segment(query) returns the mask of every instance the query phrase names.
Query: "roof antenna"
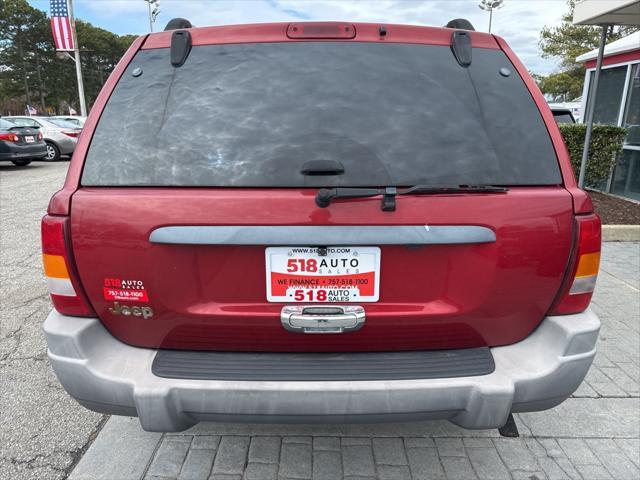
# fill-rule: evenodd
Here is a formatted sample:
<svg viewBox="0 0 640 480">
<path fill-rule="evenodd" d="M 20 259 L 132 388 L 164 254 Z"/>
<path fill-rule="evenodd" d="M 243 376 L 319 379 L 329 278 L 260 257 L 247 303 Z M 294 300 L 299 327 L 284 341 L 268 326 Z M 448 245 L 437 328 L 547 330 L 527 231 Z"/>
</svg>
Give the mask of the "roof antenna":
<svg viewBox="0 0 640 480">
<path fill-rule="evenodd" d="M 181 29 L 192 28 L 193 26 L 189 20 L 182 18 L 177 17 L 170 20 L 165 27 L 164 31 L 174 30 Z"/>
<path fill-rule="evenodd" d="M 446 24 L 446 28 L 458 29 L 465 30 L 475 31 L 475 29 L 469 20 L 462 18 L 458 18 L 450 21 Z"/>
</svg>

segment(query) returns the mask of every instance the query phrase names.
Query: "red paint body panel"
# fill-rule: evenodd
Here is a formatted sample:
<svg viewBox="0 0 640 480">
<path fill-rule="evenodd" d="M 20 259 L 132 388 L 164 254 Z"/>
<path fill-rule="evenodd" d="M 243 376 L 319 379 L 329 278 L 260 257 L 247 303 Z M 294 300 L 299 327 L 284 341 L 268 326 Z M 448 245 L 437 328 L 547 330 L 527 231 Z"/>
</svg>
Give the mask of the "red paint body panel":
<svg viewBox="0 0 640 480">
<path fill-rule="evenodd" d="M 561 167 L 563 187 L 513 188 L 506 194 L 416 196 L 399 198 L 396 213 L 381 212 L 379 198 L 334 202 L 329 210 L 315 207 L 313 189 L 79 188 L 83 163 L 93 132 L 107 101 L 125 68 L 140 48 L 168 48 L 172 32 L 162 32 L 137 39 L 116 68 L 94 104 L 73 157 L 64 188 L 51 199 L 49 214 L 71 215 L 71 240 L 80 280 L 95 311 L 112 334 L 124 342 L 137 346 L 212 350 L 295 351 L 345 351 L 460 348 L 487 345 L 504 345 L 522 340 L 537 327 L 557 295 L 566 271 L 572 247 L 574 214 L 591 212 L 593 207 L 586 193 L 577 187 L 564 142 L 546 102 L 526 70 L 502 38 L 478 32 L 470 33 L 474 48 L 502 48 L 524 80 L 546 124 Z M 284 331 L 278 315 L 283 304 L 266 303 L 265 247 L 230 247 L 151 244 L 148 239 L 152 229 L 170 225 L 483 225 L 496 231 L 496 243 L 428 246 L 415 249 L 398 246 L 382 246 L 380 302 L 365 304 L 367 323 L 361 331 L 340 335 L 304 335 Z M 286 37 L 287 24 L 192 28 L 193 44 L 306 41 Z M 152 318 L 113 315 L 106 309 L 114 303 L 104 299 L 104 278 L 141 280 L 154 314 Z M 452 29 L 386 25 L 387 36 L 379 37 L 379 24 L 354 24 L 358 35 L 350 41 L 366 41 L 450 45 Z"/>
<path fill-rule="evenodd" d="M 226 189 L 83 188 L 74 195 L 72 221 L 73 247 L 82 283 L 98 315 L 115 337 L 137 346 L 195 349 L 273 351 L 336 351 L 456 348 L 514 343 L 524 338 L 537 326 L 553 301 L 562 282 L 571 246 L 573 213 L 570 194 L 563 187 L 513 188 L 506 194 L 421 196 L 399 198 L 396 213 L 381 212 L 378 198 L 335 202 L 330 209 L 319 209 L 314 202 L 315 189 Z M 287 332 L 281 327 L 279 314 L 283 304 L 266 302 L 265 247 L 151 244 L 148 240 L 151 230 L 166 225 L 480 225 L 494 229 L 498 240 L 493 244 L 439 245 L 410 248 L 402 246 L 382 246 L 380 301 L 364 305 L 368 319 L 362 331 L 339 335 L 304 335 Z M 104 277 L 142 280 L 155 315 L 150 319 L 111 315 L 106 309 L 113 303 L 103 300 Z"/>
</svg>

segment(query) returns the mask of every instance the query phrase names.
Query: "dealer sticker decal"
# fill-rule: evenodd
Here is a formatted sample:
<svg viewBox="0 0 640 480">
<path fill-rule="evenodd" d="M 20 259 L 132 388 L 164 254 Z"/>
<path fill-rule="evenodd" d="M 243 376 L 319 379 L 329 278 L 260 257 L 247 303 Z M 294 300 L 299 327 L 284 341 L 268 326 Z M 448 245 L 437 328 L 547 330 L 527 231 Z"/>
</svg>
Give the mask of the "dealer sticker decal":
<svg viewBox="0 0 640 480">
<path fill-rule="evenodd" d="M 143 283 L 141 280 L 135 280 L 115 278 L 105 278 L 104 281 L 103 291 L 104 299 L 110 301 L 147 301 L 149 300 L 147 292 Z"/>
</svg>

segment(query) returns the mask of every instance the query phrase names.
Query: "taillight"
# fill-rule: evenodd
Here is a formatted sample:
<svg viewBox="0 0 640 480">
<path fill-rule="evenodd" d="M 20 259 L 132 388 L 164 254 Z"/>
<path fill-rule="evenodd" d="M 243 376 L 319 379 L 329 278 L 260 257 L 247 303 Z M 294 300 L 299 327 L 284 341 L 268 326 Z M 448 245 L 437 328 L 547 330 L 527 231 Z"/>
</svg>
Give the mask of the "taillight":
<svg viewBox="0 0 640 480">
<path fill-rule="evenodd" d="M 19 140 L 19 136 L 13 133 L 6 133 L 4 134 L 0 134 L 0 140 L 14 142 L 18 142 Z"/>
<path fill-rule="evenodd" d="M 75 316 L 96 316 L 88 302 L 80 284 L 71 254 L 69 236 L 68 237 L 69 228 L 68 217 L 61 217 L 45 215 L 42 220 L 41 226 L 43 259 L 44 270 L 51 299 L 55 309 L 61 314 Z"/>
<path fill-rule="evenodd" d="M 576 216 L 577 235 L 574 254 L 559 296 L 549 313 L 553 315 L 561 315 L 579 313 L 586 310 L 590 302 L 595 286 L 599 268 L 601 247 L 601 225 L 600 218 L 595 214 Z"/>
<path fill-rule="evenodd" d="M 76 131 L 62 131 L 61 133 L 70 137 L 77 138 L 80 134 L 80 132 Z"/>
<path fill-rule="evenodd" d="M 42 133 L 38 132 L 37 137 L 38 141 L 39 141 L 43 140 L 43 136 Z"/>
</svg>

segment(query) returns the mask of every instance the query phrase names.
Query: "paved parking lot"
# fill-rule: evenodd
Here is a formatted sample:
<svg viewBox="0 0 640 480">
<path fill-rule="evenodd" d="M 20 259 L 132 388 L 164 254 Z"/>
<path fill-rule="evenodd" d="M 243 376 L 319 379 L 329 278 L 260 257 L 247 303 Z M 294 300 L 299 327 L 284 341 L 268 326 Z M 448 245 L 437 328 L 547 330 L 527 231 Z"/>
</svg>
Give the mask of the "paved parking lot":
<svg viewBox="0 0 640 480">
<path fill-rule="evenodd" d="M 51 307 L 42 273 L 39 222 L 45 211 L 51 194 L 62 186 L 68 161 L 53 163 L 35 162 L 25 168 L 18 168 L 8 163 L 0 163 L 0 384 L 2 388 L 0 395 L 0 479 L 52 479 L 65 478 L 69 470 L 103 420 L 103 416 L 80 408 L 61 388 L 46 359 L 46 343 L 40 326 Z"/>
<path fill-rule="evenodd" d="M 50 307 L 40 268 L 39 222 L 51 193 L 62 185 L 67 163 L 35 163 L 23 169 L 0 165 L 0 386 L 0 479 L 43 478 L 102 479 L 182 478 L 245 479 L 359 479 L 467 479 L 640 479 L 640 245 L 631 243 L 604 244 L 602 268 L 593 306 L 604 322 L 596 361 L 586 380 L 573 397 L 552 411 L 517 415 L 521 438 L 515 439 L 500 438 L 496 431 L 465 431 L 445 422 L 425 422 L 373 425 L 283 425 L 201 424 L 181 434 L 154 434 L 141 431 L 136 419 L 104 416 L 87 411 L 69 399 L 58 384 L 48 364 L 41 324 Z"/>
</svg>

